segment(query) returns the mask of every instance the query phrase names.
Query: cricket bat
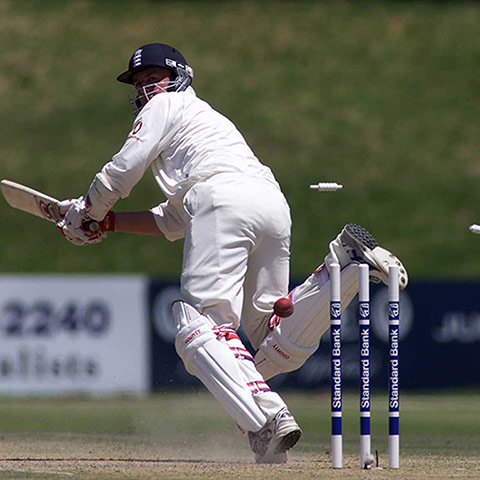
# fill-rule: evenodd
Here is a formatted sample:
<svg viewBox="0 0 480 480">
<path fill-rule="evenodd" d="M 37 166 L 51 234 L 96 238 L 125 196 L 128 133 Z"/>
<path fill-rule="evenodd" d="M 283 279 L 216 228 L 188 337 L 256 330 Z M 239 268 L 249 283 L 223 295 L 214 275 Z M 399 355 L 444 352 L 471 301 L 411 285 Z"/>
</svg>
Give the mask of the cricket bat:
<svg viewBox="0 0 480 480">
<path fill-rule="evenodd" d="M 52 222 L 59 220 L 66 212 L 61 212 L 59 206 L 59 200 L 24 185 L 5 179 L 0 182 L 1 191 L 4 197 L 11 207 L 24 211 Z"/>
<path fill-rule="evenodd" d="M 0 188 L 5 199 L 13 208 L 21 210 L 52 222 L 56 222 L 66 214 L 66 209 L 61 209 L 59 200 L 24 185 L 5 179 L 0 182 Z M 98 222 L 92 220 L 84 223 L 82 227 L 93 232 L 99 231 L 100 227 Z"/>
</svg>

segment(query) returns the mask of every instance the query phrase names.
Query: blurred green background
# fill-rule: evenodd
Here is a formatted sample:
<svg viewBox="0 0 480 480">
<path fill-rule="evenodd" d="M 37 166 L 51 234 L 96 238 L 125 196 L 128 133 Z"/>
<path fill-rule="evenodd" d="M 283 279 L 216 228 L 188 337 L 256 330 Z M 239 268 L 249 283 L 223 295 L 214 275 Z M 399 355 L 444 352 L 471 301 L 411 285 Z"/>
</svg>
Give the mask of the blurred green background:
<svg viewBox="0 0 480 480">
<path fill-rule="evenodd" d="M 470 223 L 480 222 L 480 101 L 480 4 L 473 2 L 235 1 L 132 1 L 0 0 L 0 177 L 18 181 L 62 199 L 85 193 L 94 175 L 122 145 L 133 119 L 127 100 L 128 88 L 114 80 L 124 70 L 133 51 L 142 44 L 158 41 L 175 45 L 194 68 L 196 93 L 235 122 L 259 158 L 273 169 L 290 203 L 293 217 L 292 277 L 304 277 L 322 261 L 328 244 L 346 222 L 361 223 L 404 261 L 412 278 L 470 278 L 480 276 L 480 239 L 468 231 Z M 182 243 L 116 233 L 100 245 L 80 248 L 67 244 L 51 224 L 12 209 L 2 200 L 0 204 L 0 272 L 138 272 L 175 279 L 180 273 Z M 164 198 L 148 171 L 129 198 L 118 203 L 116 210 L 142 209 L 160 203 Z M 338 181 L 345 187 L 338 193 L 311 192 L 309 184 L 321 181 Z"/>
</svg>

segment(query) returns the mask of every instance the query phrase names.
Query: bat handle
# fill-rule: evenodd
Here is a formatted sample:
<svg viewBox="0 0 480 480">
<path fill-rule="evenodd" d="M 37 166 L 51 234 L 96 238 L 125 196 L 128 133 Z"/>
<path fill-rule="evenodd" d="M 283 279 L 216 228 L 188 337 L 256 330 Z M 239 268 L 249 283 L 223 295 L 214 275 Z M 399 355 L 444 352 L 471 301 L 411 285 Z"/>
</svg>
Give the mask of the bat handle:
<svg viewBox="0 0 480 480">
<path fill-rule="evenodd" d="M 96 232 L 100 233 L 101 232 L 101 228 L 99 222 L 94 220 L 90 220 L 83 223 L 82 227 L 86 230 L 92 232 Z"/>
</svg>

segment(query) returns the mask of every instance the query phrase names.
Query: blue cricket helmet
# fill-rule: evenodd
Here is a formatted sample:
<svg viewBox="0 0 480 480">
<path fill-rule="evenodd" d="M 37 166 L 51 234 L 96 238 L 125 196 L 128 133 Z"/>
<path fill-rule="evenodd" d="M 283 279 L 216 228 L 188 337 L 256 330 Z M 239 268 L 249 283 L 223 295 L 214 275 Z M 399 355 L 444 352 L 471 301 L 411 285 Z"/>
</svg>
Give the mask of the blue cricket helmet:
<svg viewBox="0 0 480 480">
<path fill-rule="evenodd" d="M 118 76 L 117 80 L 123 83 L 133 84 L 133 74 L 152 67 L 161 67 L 169 69 L 172 73 L 172 84 L 168 91 L 183 91 L 192 83 L 193 77 L 193 70 L 187 63 L 183 55 L 176 49 L 168 45 L 160 43 L 151 43 L 140 47 L 134 52 L 129 61 L 128 70 Z"/>
</svg>

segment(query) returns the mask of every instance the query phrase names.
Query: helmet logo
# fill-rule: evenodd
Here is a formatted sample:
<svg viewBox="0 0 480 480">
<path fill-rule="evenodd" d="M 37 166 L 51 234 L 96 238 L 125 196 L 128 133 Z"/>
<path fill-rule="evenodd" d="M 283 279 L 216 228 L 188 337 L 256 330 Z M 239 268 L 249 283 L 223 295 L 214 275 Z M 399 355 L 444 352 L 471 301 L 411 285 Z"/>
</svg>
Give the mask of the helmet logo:
<svg viewBox="0 0 480 480">
<path fill-rule="evenodd" d="M 140 66 L 142 62 L 142 49 L 139 49 L 135 51 L 133 58 L 133 66 L 134 68 Z"/>
</svg>

